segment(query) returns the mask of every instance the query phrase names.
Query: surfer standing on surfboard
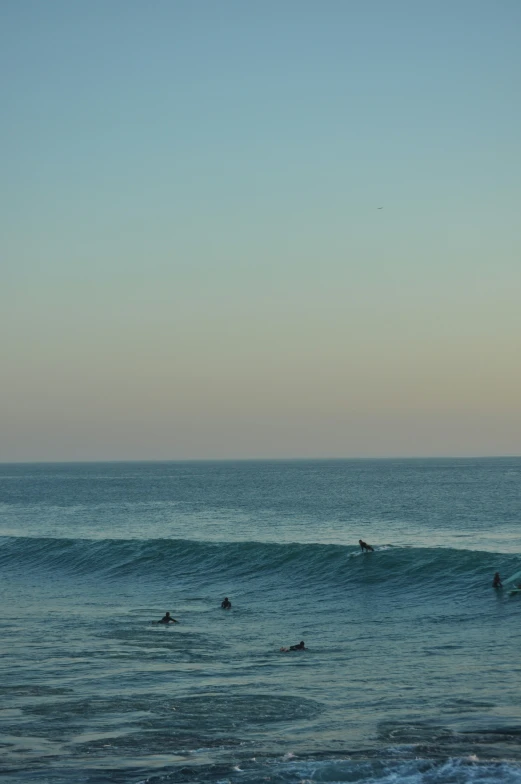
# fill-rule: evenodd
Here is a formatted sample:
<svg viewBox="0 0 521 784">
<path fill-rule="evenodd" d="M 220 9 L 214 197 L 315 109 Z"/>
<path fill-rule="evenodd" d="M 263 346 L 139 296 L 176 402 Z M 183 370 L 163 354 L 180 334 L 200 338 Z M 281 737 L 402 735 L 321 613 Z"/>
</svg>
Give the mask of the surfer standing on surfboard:
<svg viewBox="0 0 521 784">
<path fill-rule="evenodd" d="M 359 543 L 362 550 L 363 551 L 370 552 L 368 551 L 374 552 L 374 551 L 373 547 L 365 542 L 361 539 L 359 539 Z"/>
<path fill-rule="evenodd" d="M 501 588 L 503 587 L 500 576 L 499 572 L 495 572 L 493 580 L 492 587 L 497 588 Z"/>
</svg>

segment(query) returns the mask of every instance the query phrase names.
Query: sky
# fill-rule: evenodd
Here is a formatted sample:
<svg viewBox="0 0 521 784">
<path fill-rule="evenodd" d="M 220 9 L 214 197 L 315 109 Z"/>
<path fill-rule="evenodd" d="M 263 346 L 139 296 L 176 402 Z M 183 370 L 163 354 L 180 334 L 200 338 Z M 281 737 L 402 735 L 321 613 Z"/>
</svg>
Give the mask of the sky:
<svg viewBox="0 0 521 784">
<path fill-rule="evenodd" d="M 0 461 L 23 461 L 521 455 L 521 3 L 515 0 L 120 0 L 5 0 L 0 5 L 0 73 L 2 180 L 0 212 Z"/>
</svg>

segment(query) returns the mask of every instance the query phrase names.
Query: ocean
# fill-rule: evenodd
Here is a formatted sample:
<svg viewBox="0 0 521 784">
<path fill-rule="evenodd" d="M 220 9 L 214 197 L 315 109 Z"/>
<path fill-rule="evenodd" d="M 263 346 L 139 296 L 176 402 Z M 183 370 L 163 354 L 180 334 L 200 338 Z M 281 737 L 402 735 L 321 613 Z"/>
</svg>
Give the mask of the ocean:
<svg viewBox="0 0 521 784">
<path fill-rule="evenodd" d="M 40 784 L 225 784 L 335 782 L 378 784 L 521 783 L 521 594 L 511 593 L 515 579 L 498 591 L 491 587 L 494 571 L 506 579 L 521 570 L 521 458 L 31 464 L 0 464 L 0 768 L 5 784 L 36 782 Z M 305 640 L 306 651 L 283 653 L 279 649 Z M 156 623 L 168 610 L 179 624 Z M 358 539 L 368 541 L 376 551 L 362 554 Z M 225 595 L 232 601 L 232 610 L 220 609 Z"/>
</svg>

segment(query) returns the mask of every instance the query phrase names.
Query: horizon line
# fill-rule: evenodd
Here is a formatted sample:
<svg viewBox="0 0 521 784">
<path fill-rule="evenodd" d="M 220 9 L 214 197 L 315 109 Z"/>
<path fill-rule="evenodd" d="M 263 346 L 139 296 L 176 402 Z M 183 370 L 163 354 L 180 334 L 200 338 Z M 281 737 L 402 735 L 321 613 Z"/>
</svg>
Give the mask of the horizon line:
<svg viewBox="0 0 521 784">
<path fill-rule="evenodd" d="M 521 454 L 511 454 L 493 455 L 482 454 L 478 455 L 463 454 L 459 455 L 404 455 L 343 457 L 339 456 L 319 457 L 238 457 L 216 458 L 117 458 L 111 459 L 105 458 L 99 459 L 29 460 L 0 460 L 0 466 L 9 465 L 70 465 L 108 464 L 112 463 L 125 464 L 151 464 L 174 463 L 198 463 L 281 462 L 333 462 L 411 460 L 464 460 L 521 459 Z"/>
</svg>

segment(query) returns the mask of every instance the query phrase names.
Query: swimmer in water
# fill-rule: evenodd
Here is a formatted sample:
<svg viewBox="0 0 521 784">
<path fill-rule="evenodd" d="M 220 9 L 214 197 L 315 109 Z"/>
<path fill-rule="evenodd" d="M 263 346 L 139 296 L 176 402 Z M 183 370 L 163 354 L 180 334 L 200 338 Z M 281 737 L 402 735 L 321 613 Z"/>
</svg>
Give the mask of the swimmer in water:
<svg viewBox="0 0 521 784">
<path fill-rule="evenodd" d="M 170 612 L 166 612 L 165 616 L 157 623 L 167 624 L 171 622 L 173 623 L 177 623 L 180 621 L 178 621 L 172 617 L 171 618 Z"/>
<path fill-rule="evenodd" d="M 228 597 L 225 597 L 221 604 L 221 608 L 226 609 L 231 609 L 232 605 Z"/>
<path fill-rule="evenodd" d="M 308 650 L 305 647 L 304 641 L 300 641 L 300 643 L 293 645 L 288 648 L 283 647 L 279 650 L 282 652 L 288 652 L 293 651 Z"/>
</svg>

